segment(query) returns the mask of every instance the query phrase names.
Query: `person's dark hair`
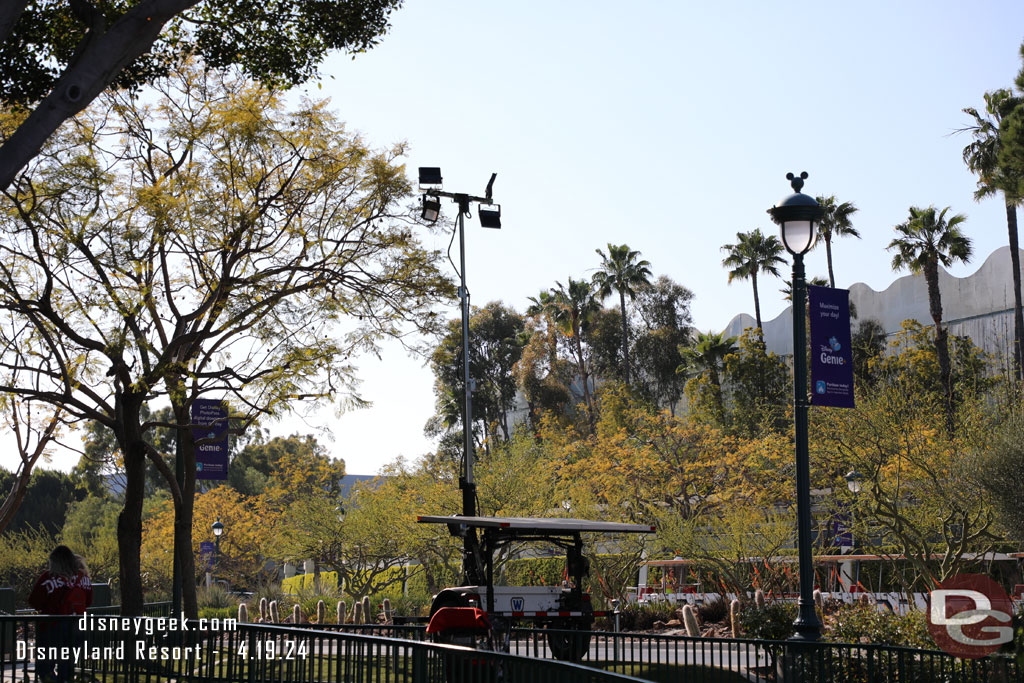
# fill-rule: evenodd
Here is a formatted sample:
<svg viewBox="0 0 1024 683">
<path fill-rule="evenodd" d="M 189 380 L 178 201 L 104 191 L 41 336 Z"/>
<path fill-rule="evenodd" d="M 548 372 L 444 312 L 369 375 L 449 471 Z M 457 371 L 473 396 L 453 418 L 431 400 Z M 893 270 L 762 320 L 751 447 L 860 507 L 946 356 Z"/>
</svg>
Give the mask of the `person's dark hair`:
<svg viewBox="0 0 1024 683">
<path fill-rule="evenodd" d="M 80 567 L 84 565 L 74 553 L 66 545 L 59 545 L 49 554 L 48 569 L 51 573 L 70 578 L 80 571 Z"/>
</svg>

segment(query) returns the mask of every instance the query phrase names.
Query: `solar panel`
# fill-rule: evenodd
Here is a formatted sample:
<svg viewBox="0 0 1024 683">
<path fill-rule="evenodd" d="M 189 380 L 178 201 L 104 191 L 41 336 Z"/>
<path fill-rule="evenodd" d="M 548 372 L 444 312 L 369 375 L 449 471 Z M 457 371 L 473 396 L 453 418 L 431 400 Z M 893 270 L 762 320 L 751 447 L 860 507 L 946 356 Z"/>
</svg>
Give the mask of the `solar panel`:
<svg viewBox="0 0 1024 683">
<path fill-rule="evenodd" d="M 475 528 L 500 528 L 544 532 L 590 532 L 613 533 L 650 533 L 655 531 L 655 525 L 643 525 L 565 518 L 533 518 L 464 516 L 454 515 L 452 516 L 419 516 L 417 521 L 421 523 L 437 523 L 462 525 Z"/>
</svg>

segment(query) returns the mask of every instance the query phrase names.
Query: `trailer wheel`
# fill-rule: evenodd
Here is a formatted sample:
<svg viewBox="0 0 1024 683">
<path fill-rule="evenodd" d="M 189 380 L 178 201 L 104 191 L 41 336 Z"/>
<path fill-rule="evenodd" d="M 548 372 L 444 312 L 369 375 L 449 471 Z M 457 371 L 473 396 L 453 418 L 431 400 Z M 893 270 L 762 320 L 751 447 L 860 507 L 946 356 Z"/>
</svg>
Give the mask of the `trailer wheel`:
<svg viewBox="0 0 1024 683">
<path fill-rule="evenodd" d="M 546 635 L 548 646 L 555 658 L 559 660 L 576 662 L 580 661 L 587 655 L 592 634 L 589 625 L 577 624 L 549 624 Z"/>
</svg>

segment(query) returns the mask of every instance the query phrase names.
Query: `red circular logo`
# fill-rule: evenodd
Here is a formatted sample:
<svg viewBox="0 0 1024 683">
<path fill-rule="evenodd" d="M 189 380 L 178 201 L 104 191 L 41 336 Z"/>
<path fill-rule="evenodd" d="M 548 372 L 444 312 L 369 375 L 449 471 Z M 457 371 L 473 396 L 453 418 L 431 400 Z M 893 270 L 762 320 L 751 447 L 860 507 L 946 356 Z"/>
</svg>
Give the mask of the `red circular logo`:
<svg viewBox="0 0 1024 683">
<path fill-rule="evenodd" d="M 1013 628 L 1012 624 L 1013 604 L 1009 596 L 999 584 L 984 575 L 972 574 L 962 574 L 947 579 L 931 592 L 927 623 L 929 631 L 938 646 L 954 656 L 968 658 L 980 658 L 996 652 L 1002 645 L 1013 640 Z"/>
</svg>

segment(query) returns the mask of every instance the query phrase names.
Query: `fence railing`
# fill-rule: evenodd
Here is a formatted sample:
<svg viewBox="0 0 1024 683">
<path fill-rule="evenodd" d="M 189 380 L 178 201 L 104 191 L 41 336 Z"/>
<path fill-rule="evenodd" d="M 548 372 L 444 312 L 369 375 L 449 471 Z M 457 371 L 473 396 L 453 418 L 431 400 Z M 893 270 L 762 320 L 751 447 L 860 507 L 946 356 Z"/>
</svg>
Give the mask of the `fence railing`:
<svg viewBox="0 0 1024 683">
<path fill-rule="evenodd" d="M 253 683 L 275 682 L 316 683 L 331 681 L 348 681 L 372 683 L 492 683 L 518 681 L 546 683 L 638 683 L 641 679 L 578 665 L 446 645 L 354 633 L 258 624 L 234 624 L 227 621 L 187 622 L 187 630 L 171 626 L 173 619 L 157 618 L 124 621 L 111 615 L 92 615 L 82 632 L 68 626 L 79 624 L 81 617 L 29 616 L 0 616 L 0 681 L 32 680 L 47 665 L 50 654 L 72 663 L 78 675 L 104 682 L 177 680 L 182 682 Z M 40 648 L 65 648 L 41 653 Z"/>
<path fill-rule="evenodd" d="M 979 659 L 957 658 L 945 652 L 877 644 L 852 644 L 821 642 L 810 644 L 794 642 L 627 633 L 593 632 L 585 646 L 587 662 L 601 662 L 606 669 L 646 678 L 652 671 L 675 669 L 687 671 L 686 677 L 677 680 L 698 683 L 705 681 L 738 680 L 722 678 L 727 671 L 768 681 L 786 681 L 870 683 L 965 683 L 997 681 L 1001 683 L 1024 683 L 1024 671 L 1012 656 L 999 654 Z M 580 632 L 522 628 L 513 630 L 509 653 L 538 658 L 554 657 L 547 638 L 581 639 Z"/>
<path fill-rule="evenodd" d="M 557 659 L 548 638 L 558 638 L 558 650 L 564 654 L 568 643 L 582 658 L 583 664 L 642 678 L 652 677 L 698 683 L 730 680 L 729 673 L 765 681 L 832 681 L 856 683 L 964 683 L 997 681 L 1001 683 L 1024 683 L 1024 670 L 1012 657 L 998 654 L 979 659 L 957 658 L 945 652 L 877 644 L 816 643 L 808 645 L 785 641 L 693 637 L 642 633 L 587 632 L 529 628 L 512 628 L 509 653 L 535 659 Z M 421 641 L 427 637 L 423 626 L 367 625 L 324 625 L 335 631 L 382 635 Z"/>
<path fill-rule="evenodd" d="M 800 643 L 746 639 L 722 639 L 648 634 L 568 631 L 527 628 L 512 629 L 509 654 L 427 643 L 423 626 L 365 625 L 288 626 L 234 623 L 231 619 L 190 621 L 182 631 L 180 621 L 164 617 L 125 621 L 106 614 L 90 614 L 79 631 L 80 617 L 0 616 L 0 682 L 31 680 L 44 666 L 48 652 L 38 653 L 39 646 L 77 648 L 66 652 L 80 672 L 98 681 L 204 681 L 234 683 L 349 681 L 391 683 L 491 683 L 514 681 L 573 683 L 650 680 L 702 683 L 736 683 L 744 681 L 824 683 L 828 681 L 855 683 L 961 683 L 986 682 L 1024 683 L 1022 668 L 1011 656 L 995 655 L 980 659 L 959 659 L 943 652 L 873 644 Z M 556 661 L 555 652 L 571 651 L 583 659 L 579 665 Z M 59 625 L 73 622 L 76 628 L 67 630 L 63 641 L 51 637 Z"/>
</svg>

